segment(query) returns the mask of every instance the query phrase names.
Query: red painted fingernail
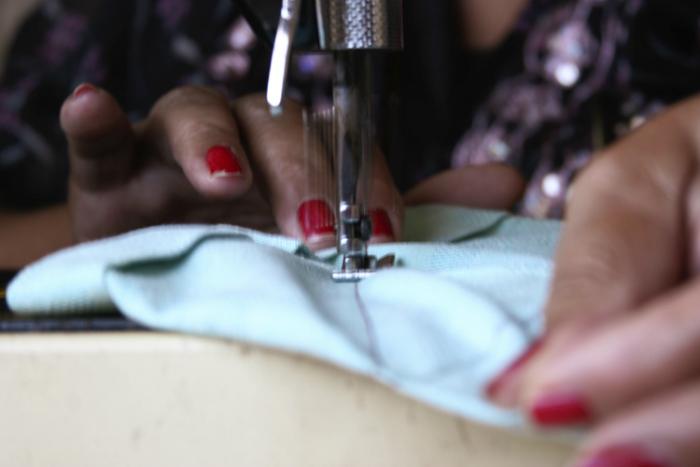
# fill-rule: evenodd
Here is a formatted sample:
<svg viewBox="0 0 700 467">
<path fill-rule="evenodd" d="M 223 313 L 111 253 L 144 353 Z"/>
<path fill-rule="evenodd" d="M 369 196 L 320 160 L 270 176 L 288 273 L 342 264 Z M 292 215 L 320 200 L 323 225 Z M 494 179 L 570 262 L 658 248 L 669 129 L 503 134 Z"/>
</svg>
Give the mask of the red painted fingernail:
<svg viewBox="0 0 700 467">
<path fill-rule="evenodd" d="M 328 203 L 322 200 L 310 200 L 302 203 L 299 208 L 297 213 L 298 217 L 298 221 L 306 239 L 314 237 L 335 235 L 335 217 L 333 212 Z"/>
<path fill-rule="evenodd" d="M 515 360 L 504 370 L 487 385 L 485 392 L 490 399 L 496 399 L 500 391 L 510 381 L 541 348 L 543 344 L 543 340 L 537 340 L 528 349 Z"/>
<path fill-rule="evenodd" d="M 216 146 L 209 149 L 206 155 L 206 162 L 209 168 L 211 175 L 215 177 L 223 177 L 241 174 L 242 170 L 237 158 L 231 148 L 223 146 Z"/>
<path fill-rule="evenodd" d="M 96 92 L 97 89 L 92 85 L 88 83 L 85 83 L 80 85 L 74 90 L 73 95 L 74 99 L 84 95 Z"/>
<path fill-rule="evenodd" d="M 592 457 L 577 465 L 577 467 L 671 467 L 667 463 L 653 457 L 641 447 L 629 445 L 631 446 L 621 446 L 605 449 Z"/>
<path fill-rule="evenodd" d="M 546 395 L 537 400 L 530 410 L 530 414 L 533 421 L 542 426 L 557 426 L 583 424 L 591 420 L 591 413 L 585 401 L 580 395 L 572 393 L 559 393 Z"/>
<path fill-rule="evenodd" d="M 395 238 L 394 231 L 388 213 L 382 209 L 370 210 L 370 215 L 372 223 L 372 237 L 387 237 L 393 239 Z"/>
</svg>

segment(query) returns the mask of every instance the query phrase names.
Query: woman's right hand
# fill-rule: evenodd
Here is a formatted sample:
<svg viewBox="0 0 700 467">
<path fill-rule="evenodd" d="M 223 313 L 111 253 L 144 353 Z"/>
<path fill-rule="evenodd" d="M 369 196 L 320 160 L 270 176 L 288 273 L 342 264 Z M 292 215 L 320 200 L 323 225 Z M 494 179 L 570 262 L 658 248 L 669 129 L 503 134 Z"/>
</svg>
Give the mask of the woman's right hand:
<svg viewBox="0 0 700 467">
<path fill-rule="evenodd" d="M 174 90 L 158 101 L 145 121 L 132 125 L 115 99 L 105 90 L 87 84 L 79 86 L 62 106 L 61 123 L 68 140 L 71 166 L 69 198 L 76 238 L 80 241 L 95 239 L 146 226 L 167 223 L 227 223 L 280 233 L 305 240 L 313 248 L 329 247 L 335 243 L 333 193 L 327 191 L 332 185 L 328 181 L 329 168 L 324 160 L 307 160 L 304 151 L 302 115 L 300 106 L 288 101 L 282 116 L 272 117 L 263 96 L 244 97 L 231 104 L 217 91 L 200 87 L 185 87 Z M 382 159 L 377 156 L 370 204 L 375 222 L 375 240 L 391 240 L 400 236 L 402 209 L 401 198 Z"/>
</svg>

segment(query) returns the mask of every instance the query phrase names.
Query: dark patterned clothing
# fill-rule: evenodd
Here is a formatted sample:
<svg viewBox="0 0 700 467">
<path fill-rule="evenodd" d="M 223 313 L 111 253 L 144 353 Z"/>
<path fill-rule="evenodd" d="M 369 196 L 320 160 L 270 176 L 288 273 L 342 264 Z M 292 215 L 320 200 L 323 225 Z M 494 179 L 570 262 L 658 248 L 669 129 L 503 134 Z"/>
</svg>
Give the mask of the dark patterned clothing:
<svg viewBox="0 0 700 467">
<path fill-rule="evenodd" d="M 513 49 L 517 56 L 510 63 L 518 63 L 514 71 L 503 73 L 491 92 L 475 113 L 466 132 L 454 149 L 452 163 L 456 166 L 503 161 L 519 167 L 530 182 L 521 209 L 527 215 L 561 217 L 568 186 L 579 169 L 587 163 L 593 151 L 622 136 L 670 104 L 700 90 L 700 2 L 641 0 L 534 1 L 514 34 L 519 45 Z"/>
<path fill-rule="evenodd" d="M 406 51 L 400 59 L 389 58 L 382 72 L 390 92 L 385 93 L 382 143 L 399 185 L 405 189 L 424 177 L 449 167 L 498 161 L 513 164 L 529 179 L 529 187 L 520 211 L 534 216 L 560 216 L 567 186 L 595 149 L 610 142 L 670 103 L 700 90 L 700 2 L 690 0 L 533 0 L 512 35 L 496 50 L 486 53 L 466 53 L 458 47 L 455 7 L 450 1 L 406 0 Z M 20 29 L 0 85 L 0 205 L 29 208 L 65 199 L 67 168 L 66 145 L 58 123 L 58 112 L 63 100 L 78 83 L 94 82 L 112 92 L 135 121 L 144 118 L 157 99 L 180 84 L 204 84 L 216 86 L 232 97 L 264 90 L 270 52 L 258 42 L 230 0 L 46 0 Z M 312 106 L 328 106 L 331 65 L 327 57 L 310 55 L 295 59 L 290 95 Z"/>
</svg>

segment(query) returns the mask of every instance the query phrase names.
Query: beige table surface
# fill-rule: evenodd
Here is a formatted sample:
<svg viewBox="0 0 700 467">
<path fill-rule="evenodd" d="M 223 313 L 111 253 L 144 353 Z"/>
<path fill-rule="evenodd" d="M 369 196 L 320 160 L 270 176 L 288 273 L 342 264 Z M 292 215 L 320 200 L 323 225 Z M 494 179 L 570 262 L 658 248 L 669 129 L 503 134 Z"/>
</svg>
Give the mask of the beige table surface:
<svg viewBox="0 0 700 467">
<path fill-rule="evenodd" d="M 0 466 L 91 466 L 328 466 L 401 466 L 562 467 L 571 451 L 569 446 L 520 437 L 465 422 L 412 401 L 366 379 L 304 358 L 216 340 L 155 333 L 125 333 L 113 334 L 31 335 L 0 335 Z"/>
</svg>

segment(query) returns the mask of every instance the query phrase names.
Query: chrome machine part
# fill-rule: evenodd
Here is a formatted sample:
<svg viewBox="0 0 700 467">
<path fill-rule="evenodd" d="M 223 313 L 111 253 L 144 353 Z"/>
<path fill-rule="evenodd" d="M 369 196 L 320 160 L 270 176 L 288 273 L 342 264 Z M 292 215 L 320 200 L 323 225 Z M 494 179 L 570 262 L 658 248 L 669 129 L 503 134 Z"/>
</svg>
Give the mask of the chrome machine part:
<svg viewBox="0 0 700 467">
<path fill-rule="evenodd" d="M 379 260 L 368 255 L 368 244 L 372 231 L 371 219 L 368 213 L 368 205 L 374 147 L 373 90 L 373 51 L 401 50 L 403 45 L 402 0 L 283 0 L 272 56 L 267 98 L 273 114 L 280 113 L 292 51 L 303 10 L 316 9 L 315 42 L 311 48 L 324 52 L 333 52 L 335 59 L 334 103 L 334 127 L 335 143 L 332 148 L 335 160 L 338 199 L 336 216 L 338 225 L 337 245 L 342 261 L 340 269 L 333 274 L 334 279 L 340 281 L 353 281 L 362 279 L 382 265 L 394 262 L 388 258 Z"/>
<path fill-rule="evenodd" d="M 273 114 L 281 113 L 281 107 L 286 85 L 293 44 L 300 18 L 302 0 L 283 0 L 279 23 L 274 42 L 267 91 L 267 100 Z"/>
<path fill-rule="evenodd" d="M 403 46 L 403 29 L 402 0 L 315 0 L 318 25 L 319 44 L 321 49 L 334 51 L 349 50 L 401 50 Z"/>
<path fill-rule="evenodd" d="M 372 232 L 372 225 L 368 210 L 374 141 L 372 77 L 372 56 L 366 53 L 355 51 L 336 52 L 335 64 L 334 99 L 334 124 L 335 146 L 334 150 L 337 191 L 337 247 L 342 259 L 341 267 L 334 275 L 335 280 L 359 280 L 376 269 L 376 259 L 368 255 L 368 245 Z"/>
</svg>

